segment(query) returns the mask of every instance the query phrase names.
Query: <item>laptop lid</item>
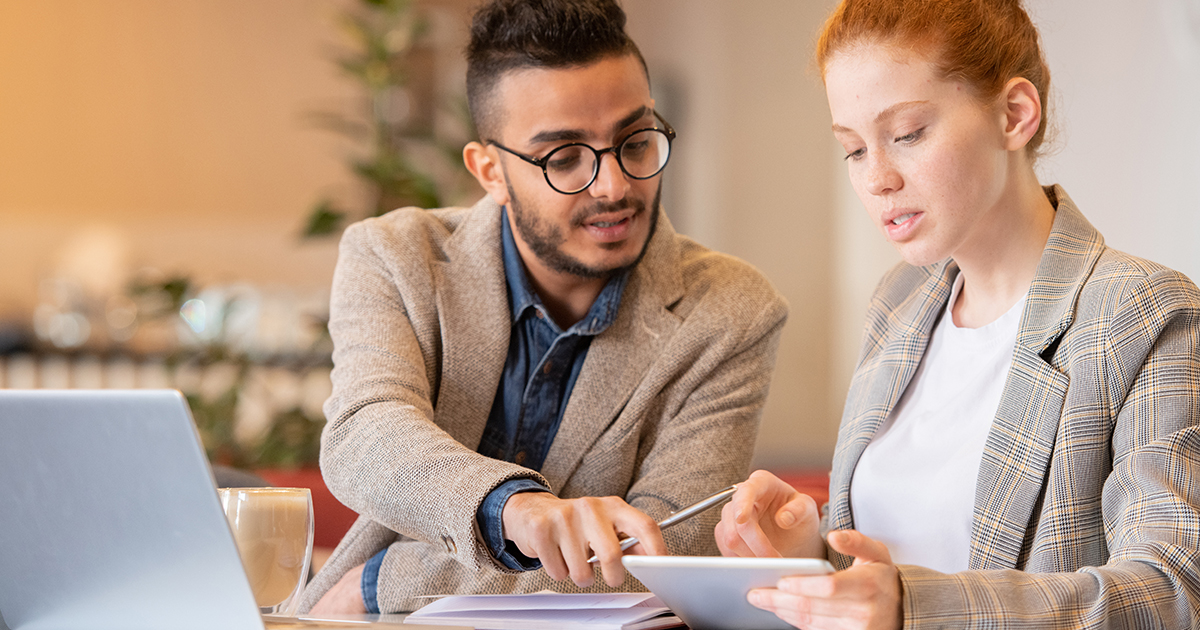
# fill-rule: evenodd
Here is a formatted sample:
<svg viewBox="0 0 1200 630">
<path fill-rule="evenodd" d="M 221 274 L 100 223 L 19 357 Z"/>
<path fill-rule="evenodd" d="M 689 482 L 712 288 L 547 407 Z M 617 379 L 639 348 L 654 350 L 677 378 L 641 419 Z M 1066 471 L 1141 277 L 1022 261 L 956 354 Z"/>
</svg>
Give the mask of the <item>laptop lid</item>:
<svg viewBox="0 0 1200 630">
<path fill-rule="evenodd" d="M 0 390 L 0 625 L 16 630 L 199 629 L 262 630 L 263 624 L 214 488 L 213 478 L 184 398 L 174 390 L 102 391 Z"/>
</svg>

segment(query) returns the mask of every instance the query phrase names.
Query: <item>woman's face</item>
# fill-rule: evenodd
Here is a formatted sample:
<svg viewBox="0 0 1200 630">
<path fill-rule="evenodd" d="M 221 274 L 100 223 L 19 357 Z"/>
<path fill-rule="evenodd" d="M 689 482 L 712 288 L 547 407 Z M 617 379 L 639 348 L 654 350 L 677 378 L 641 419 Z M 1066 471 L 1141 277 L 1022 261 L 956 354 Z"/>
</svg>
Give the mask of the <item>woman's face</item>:
<svg viewBox="0 0 1200 630">
<path fill-rule="evenodd" d="M 908 263 L 919 266 L 931 264 L 973 248 L 987 248 L 1005 226 L 1003 214 L 996 211 L 1006 191 L 1008 154 L 1004 146 L 1005 117 L 1001 107 L 984 107 L 967 84 L 940 79 L 934 66 L 922 55 L 879 44 L 857 46 L 835 54 L 826 65 L 825 80 L 835 136 L 846 151 L 850 180 L 872 219 Z"/>
</svg>

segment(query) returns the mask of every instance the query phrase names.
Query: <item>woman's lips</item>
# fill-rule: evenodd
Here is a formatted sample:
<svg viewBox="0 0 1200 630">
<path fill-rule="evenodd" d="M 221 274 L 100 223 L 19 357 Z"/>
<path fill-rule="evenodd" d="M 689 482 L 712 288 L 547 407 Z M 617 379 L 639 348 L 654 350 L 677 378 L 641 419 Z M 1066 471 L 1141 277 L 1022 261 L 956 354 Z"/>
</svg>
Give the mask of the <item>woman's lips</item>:
<svg viewBox="0 0 1200 630">
<path fill-rule="evenodd" d="M 924 215 L 924 212 L 914 211 L 900 212 L 892 214 L 892 218 L 886 221 L 884 225 L 886 233 L 889 239 L 893 241 L 900 241 L 905 240 L 913 234 Z"/>
</svg>

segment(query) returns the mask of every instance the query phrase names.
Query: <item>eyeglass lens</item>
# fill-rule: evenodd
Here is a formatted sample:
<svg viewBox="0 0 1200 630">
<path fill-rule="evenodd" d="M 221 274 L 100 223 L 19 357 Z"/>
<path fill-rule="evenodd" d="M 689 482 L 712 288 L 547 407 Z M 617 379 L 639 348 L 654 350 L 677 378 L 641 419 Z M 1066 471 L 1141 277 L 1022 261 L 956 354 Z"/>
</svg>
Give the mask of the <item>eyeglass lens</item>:
<svg viewBox="0 0 1200 630">
<path fill-rule="evenodd" d="M 575 144 L 561 147 L 546 155 L 545 170 L 549 183 L 557 190 L 568 193 L 581 191 L 590 185 L 598 172 L 598 156 L 595 150 L 587 146 Z M 641 130 L 627 138 L 619 145 L 617 153 L 618 161 L 622 169 L 628 176 L 638 179 L 645 179 L 656 175 L 666 164 L 670 150 L 670 143 L 666 134 L 659 129 Z"/>
</svg>

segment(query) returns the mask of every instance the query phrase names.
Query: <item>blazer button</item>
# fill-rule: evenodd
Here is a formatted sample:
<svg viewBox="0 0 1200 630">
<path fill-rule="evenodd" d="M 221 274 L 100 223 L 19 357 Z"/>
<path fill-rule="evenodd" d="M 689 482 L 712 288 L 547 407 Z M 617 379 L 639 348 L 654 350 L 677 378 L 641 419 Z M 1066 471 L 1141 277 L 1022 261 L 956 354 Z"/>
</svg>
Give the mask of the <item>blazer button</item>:
<svg viewBox="0 0 1200 630">
<path fill-rule="evenodd" d="M 448 535 L 442 535 L 441 538 L 444 544 L 445 548 L 448 553 L 455 554 L 456 552 L 456 545 L 452 537 Z"/>
</svg>

